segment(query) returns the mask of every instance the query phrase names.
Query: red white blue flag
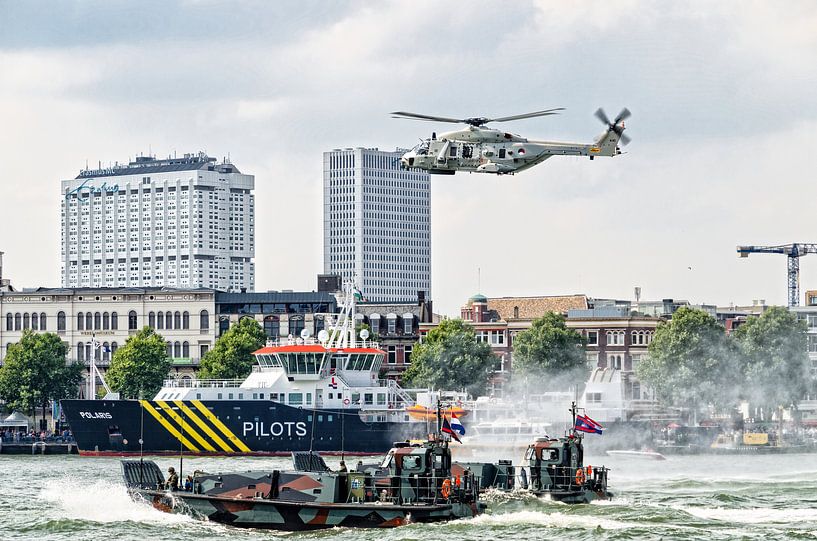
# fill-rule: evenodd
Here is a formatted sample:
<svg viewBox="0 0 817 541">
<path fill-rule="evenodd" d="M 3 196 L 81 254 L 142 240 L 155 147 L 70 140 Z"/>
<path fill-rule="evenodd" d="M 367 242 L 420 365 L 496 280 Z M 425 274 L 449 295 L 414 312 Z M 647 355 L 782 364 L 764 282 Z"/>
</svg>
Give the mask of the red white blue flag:
<svg viewBox="0 0 817 541">
<path fill-rule="evenodd" d="M 585 415 L 576 415 L 575 426 L 575 430 L 587 433 L 591 433 L 602 434 L 604 427 L 592 419 Z"/>
<path fill-rule="evenodd" d="M 455 440 L 460 443 L 462 443 L 458 435 L 452 428 L 449 422 L 447 417 L 444 417 L 442 423 L 441 432 L 448 434 Z"/>
<path fill-rule="evenodd" d="M 455 431 L 459 433 L 459 435 L 465 435 L 465 428 L 456 416 L 452 412 L 450 424 L 451 428 Z"/>
</svg>

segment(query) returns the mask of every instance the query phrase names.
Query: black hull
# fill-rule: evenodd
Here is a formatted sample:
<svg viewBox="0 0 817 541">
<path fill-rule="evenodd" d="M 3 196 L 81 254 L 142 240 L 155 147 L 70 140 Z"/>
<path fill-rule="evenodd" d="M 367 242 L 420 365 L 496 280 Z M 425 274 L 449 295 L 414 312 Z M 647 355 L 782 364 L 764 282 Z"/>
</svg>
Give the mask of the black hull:
<svg viewBox="0 0 817 541">
<path fill-rule="evenodd" d="M 66 419 L 74 435 L 81 455 L 118 456 L 133 456 L 141 453 L 162 455 L 179 454 L 181 448 L 187 455 L 287 455 L 293 451 L 307 451 L 311 448 L 324 454 L 381 454 L 387 452 L 394 442 L 423 436 L 426 430 L 425 423 L 365 422 L 355 409 L 302 409 L 267 401 L 166 401 L 110 400 L 64 400 L 61 404 Z"/>
</svg>

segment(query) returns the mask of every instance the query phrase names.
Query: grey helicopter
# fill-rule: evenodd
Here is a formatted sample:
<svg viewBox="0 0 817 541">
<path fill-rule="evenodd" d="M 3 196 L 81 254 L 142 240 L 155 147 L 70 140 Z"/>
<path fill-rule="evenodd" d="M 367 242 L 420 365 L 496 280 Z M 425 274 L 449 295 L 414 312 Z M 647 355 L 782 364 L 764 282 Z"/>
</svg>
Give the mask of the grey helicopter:
<svg viewBox="0 0 817 541">
<path fill-rule="evenodd" d="M 588 156 L 592 160 L 597 156 L 611 157 L 622 153 L 619 144 L 626 145 L 630 140 L 624 133 L 624 120 L 632 115 L 626 107 L 611 121 L 601 107 L 594 115 L 607 126 L 606 131 L 590 144 L 550 141 L 530 140 L 518 135 L 484 126 L 492 122 L 504 122 L 558 114 L 565 108 L 555 108 L 545 110 L 497 118 L 475 117 L 461 119 L 420 114 L 400 111 L 392 112 L 392 118 L 451 123 L 468 124 L 464 129 L 432 135 L 401 156 L 400 164 L 403 169 L 421 169 L 433 174 L 452 175 L 459 171 L 499 174 L 512 174 L 526 170 L 554 156 Z"/>
</svg>

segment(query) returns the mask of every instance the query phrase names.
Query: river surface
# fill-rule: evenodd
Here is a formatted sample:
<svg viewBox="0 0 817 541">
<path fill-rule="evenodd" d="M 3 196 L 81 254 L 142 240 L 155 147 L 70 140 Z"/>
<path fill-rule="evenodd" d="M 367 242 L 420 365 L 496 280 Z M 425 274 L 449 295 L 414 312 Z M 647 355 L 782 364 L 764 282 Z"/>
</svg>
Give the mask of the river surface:
<svg viewBox="0 0 817 541">
<path fill-rule="evenodd" d="M 666 461 L 589 456 L 586 463 L 610 466 L 610 486 L 617 496 L 613 500 L 589 505 L 569 506 L 518 494 L 488 494 L 488 513 L 476 518 L 432 525 L 414 524 L 390 530 L 331 529 L 314 533 L 284 533 L 237 529 L 178 515 L 166 514 L 130 500 L 121 481 L 119 463 L 115 458 L 1 455 L 0 460 L 0 539 L 7 540 L 223 540 L 327 540 L 332 539 L 381 541 L 435 539 L 451 540 L 502 539 L 526 540 L 559 539 L 705 539 L 712 540 L 753 539 L 817 539 L 817 455 L 667 457 Z M 193 458 L 184 458 L 184 472 L 200 469 L 210 472 L 289 468 L 288 458 Z M 156 459 L 163 470 L 172 464 L 178 468 L 178 461 L 164 457 Z M 327 459 L 331 466 L 338 460 Z"/>
</svg>

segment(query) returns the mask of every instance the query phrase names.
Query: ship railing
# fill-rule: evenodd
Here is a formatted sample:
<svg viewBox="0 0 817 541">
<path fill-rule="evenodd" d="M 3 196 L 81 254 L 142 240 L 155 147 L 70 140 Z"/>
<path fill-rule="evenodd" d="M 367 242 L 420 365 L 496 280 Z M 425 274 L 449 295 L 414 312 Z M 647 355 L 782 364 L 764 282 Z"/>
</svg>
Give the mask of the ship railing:
<svg viewBox="0 0 817 541">
<path fill-rule="evenodd" d="M 317 338 L 313 337 L 301 338 L 303 337 L 285 337 L 277 339 L 267 340 L 266 347 L 279 347 L 286 346 L 309 345 L 316 345 L 327 346 L 327 344 L 320 342 Z M 363 347 L 375 349 L 380 349 L 379 342 L 371 340 L 361 341 L 355 347 Z"/>
<path fill-rule="evenodd" d="M 163 387 L 168 388 L 239 388 L 244 381 L 243 379 L 170 379 L 163 382 Z"/>
<path fill-rule="evenodd" d="M 398 486 L 393 485 L 394 476 L 388 475 L 374 476 L 367 478 L 367 482 L 371 483 L 369 487 L 373 498 L 385 503 L 400 504 L 437 504 L 455 501 L 466 502 L 476 501 L 479 497 L 480 477 L 475 476 L 473 472 L 467 472 L 459 477 L 452 474 L 447 476 L 432 476 L 409 474 L 398 476 L 399 482 Z M 450 483 L 450 498 L 444 498 L 442 494 L 442 485 L 447 479 Z M 378 482 L 389 481 L 391 485 L 378 484 Z M 413 493 L 413 497 L 408 495 Z"/>
<path fill-rule="evenodd" d="M 415 402 L 409 394 L 405 392 L 403 388 L 394 380 L 388 380 L 387 388 L 399 399 L 399 402 L 410 405 Z"/>
</svg>

